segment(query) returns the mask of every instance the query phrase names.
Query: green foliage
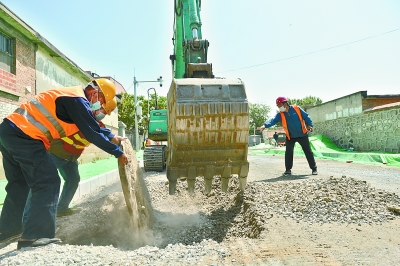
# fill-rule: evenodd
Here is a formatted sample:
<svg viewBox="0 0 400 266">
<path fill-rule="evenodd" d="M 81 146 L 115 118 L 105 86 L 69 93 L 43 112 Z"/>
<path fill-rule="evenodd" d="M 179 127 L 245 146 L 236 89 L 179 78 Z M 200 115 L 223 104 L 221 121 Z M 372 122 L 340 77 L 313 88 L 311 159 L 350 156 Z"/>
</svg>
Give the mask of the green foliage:
<svg viewBox="0 0 400 266">
<path fill-rule="evenodd" d="M 269 118 L 268 115 L 270 111 L 270 107 L 264 104 L 254 103 L 249 103 L 249 119 L 250 125 L 249 134 L 252 135 L 254 134 L 254 129 L 263 125 L 265 121 Z M 261 135 L 260 131 L 255 130 L 256 135 Z"/>
<path fill-rule="evenodd" d="M 290 104 L 295 104 L 301 107 L 306 106 L 314 106 L 322 103 L 323 102 L 320 98 L 312 96 L 306 96 L 305 98 L 301 99 L 294 99 L 288 98 L 289 105 Z"/>
<path fill-rule="evenodd" d="M 133 129 L 135 126 L 135 118 L 134 113 L 135 115 L 134 104 L 134 95 L 126 93 L 122 93 L 121 103 L 118 103 L 118 119 L 126 125 L 126 129 L 129 130 Z M 156 97 L 155 94 L 150 95 L 150 100 L 147 99 L 147 96 L 139 95 L 137 97 L 137 101 L 143 101 L 139 104 L 142 108 L 142 115 L 138 117 L 138 130 L 141 132 L 147 130 L 148 120 L 148 110 L 154 110 L 156 105 L 155 100 Z M 165 96 L 157 96 L 158 105 L 158 109 L 166 109 L 167 100 Z"/>
<path fill-rule="evenodd" d="M 129 130 L 133 128 L 135 123 L 134 110 L 134 95 L 133 95 L 126 93 L 122 93 L 121 103 L 118 103 L 117 108 L 118 106 L 118 120 L 122 122 L 126 125 L 126 129 Z"/>
</svg>

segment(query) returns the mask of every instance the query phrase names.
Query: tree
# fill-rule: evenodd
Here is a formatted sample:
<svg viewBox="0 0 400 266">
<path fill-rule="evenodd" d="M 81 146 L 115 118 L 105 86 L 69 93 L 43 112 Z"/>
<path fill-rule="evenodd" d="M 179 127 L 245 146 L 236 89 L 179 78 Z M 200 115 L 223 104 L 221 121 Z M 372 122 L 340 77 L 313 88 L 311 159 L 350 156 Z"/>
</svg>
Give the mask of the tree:
<svg viewBox="0 0 400 266">
<path fill-rule="evenodd" d="M 135 116 L 134 99 L 134 95 L 126 93 L 122 93 L 122 95 L 121 102 L 117 104 L 118 110 L 118 120 L 122 122 L 126 125 L 126 130 L 130 130 L 134 128 L 135 124 Z M 138 98 L 141 96 L 138 96 L 137 99 L 139 101 L 144 99 L 143 95 L 142 97 L 141 95 L 142 99 Z"/>
<path fill-rule="evenodd" d="M 118 105 L 118 119 L 126 125 L 126 130 L 130 130 L 134 128 L 135 124 L 135 118 L 134 113 L 135 115 L 134 100 L 134 95 L 126 93 L 122 93 L 121 101 Z M 156 104 L 155 98 L 156 98 L 155 94 L 150 95 L 150 100 L 147 99 L 147 96 L 139 95 L 137 97 L 137 101 L 141 101 L 140 105 L 142 108 L 142 115 L 138 117 L 138 130 L 141 132 L 147 130 L 148 124 L 148 108 L 151 112 L 151 110 L 155 109 Z M 167 101 L 166 96 L 157 96 L 158 109 L 166 109 Z"/>
<path fill-rule="evenodd" d="M 304 109 L 306 109 L 306 107 L 313 106 L 320 104 L 323 102 L 320 98 L 312 96 L 306 96 L 305 98 L 301 99 L 292 99 L 288 98 L 288 102 L 291 104 L 295 104 L 303 108 Z"/>
<path fill-rule="evenodd" d="M 249 103 L 249 119 L 250 125 L 249 134 L 252 135 L 254 134 L 254 129 L 262 125 L 269 118 L 268 113 L 270 112 L 271 108 L 268 106 L 264 104 L 254 103 Z M 256 130 L 256 135 L 261 135 L 261 132 Z"/>
</svg>

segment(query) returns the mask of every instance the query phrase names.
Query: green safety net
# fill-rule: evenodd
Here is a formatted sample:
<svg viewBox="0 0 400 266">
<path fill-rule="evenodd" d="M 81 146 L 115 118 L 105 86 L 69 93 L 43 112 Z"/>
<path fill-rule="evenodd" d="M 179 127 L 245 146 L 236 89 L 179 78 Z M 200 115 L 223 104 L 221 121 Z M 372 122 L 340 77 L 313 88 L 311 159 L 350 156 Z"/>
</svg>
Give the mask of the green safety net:
<svg viewBox="0 0 400 266">
<path fill-rule="evenodd" d="M 351 161 L 356 163 L 375 164 L 382 164 L 400 167 L 400 154 L 383 152 L 362 152 L 341 148 L 332 142 L 333 141 L 324 135 L 320 134 L 309 137 L 310 141 L 310 145 L 316 158 L 339 161 Z M 270 154 L 285 155 L 285 147 L 275 148 L 271 145 L 262 143 L 256 146 L 249 147 L 249 154 L 255 155 L 256 154 Z M 297 142 L 294 149 L 294 156 L 305 156 L 301 147 Z"/>
</svg>

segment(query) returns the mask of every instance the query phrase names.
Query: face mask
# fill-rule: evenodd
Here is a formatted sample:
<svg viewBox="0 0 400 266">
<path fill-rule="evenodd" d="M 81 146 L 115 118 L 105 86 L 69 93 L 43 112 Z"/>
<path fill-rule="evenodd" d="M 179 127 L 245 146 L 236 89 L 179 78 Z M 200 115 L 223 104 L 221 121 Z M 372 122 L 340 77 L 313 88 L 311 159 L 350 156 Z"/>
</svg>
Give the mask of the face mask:
<svg viewBox="0 0 400 266">
<path fill-rule="evenodd" d="M 95 103 L 91 103 L 91 109 L 94 111 L 99 110 L 101 107 L 100 102 L 98 100 L 98 93 L 97 96 L 97 101 Z"/>
<path fill-rule="evenodd" d="M 105 118 L 106 114 L 105 114 L 101 112 L 99 112 L 96 116 L 95 114 L 95 119 L 98 121 L 100 121 Z"/>
<path fill-rule="evenodd" d="M 101 106 L 99 101 L 96 102 L 91 104 L 91 109 L 94 111 L 98 110 L 102 107 Z"/>
<path fill-rule="evenodd" d="M 285 112 L 286 110 L 287 109 L 283 106 L 279 107 L 279 109 L 280 112 Z"/>
</svg>

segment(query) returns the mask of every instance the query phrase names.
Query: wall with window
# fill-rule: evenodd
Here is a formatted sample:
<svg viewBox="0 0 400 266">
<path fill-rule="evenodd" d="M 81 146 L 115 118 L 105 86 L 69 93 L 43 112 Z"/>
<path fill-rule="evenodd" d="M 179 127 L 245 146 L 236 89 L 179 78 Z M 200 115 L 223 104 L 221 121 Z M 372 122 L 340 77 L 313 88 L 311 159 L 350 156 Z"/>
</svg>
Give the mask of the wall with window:
<svg viewBox="0 0 400 266">
<path fill-rule="evenodd" d="M 5 22 L 0 19 L 0 123 L 6 115 L 12 112 L 22 103 L 35 94 L 35 49 L 36 45 Z M 3 167 L 0 161 L 0 180 L 5 178 Z"/>
<path fill-rule="evenodd" d="M 18 107 L 21 103 L 26 101 L 30 97 L 34 95 L 35 91 L 35 45 L 27 39 L 13 31 L 7 32 L 6 34 L 7 27 L 1 27 L 5 25 L 0 24 L 0 63 L 0 121 L 7 115 Z"/>
<path fill-rule="evenodd" d="M 72 86 L 79 85 L 83 86 L 87 84 L 92 77 L 87 73 L 81 69 L 73 62 L 60 52 L 39 34 L 32 29 L 0 2 L 0 122 L 9 114 L 29 99 L 39 93 L 52 88 Z M 112 156 L 93 145 L 89 146 L 79 160 L 82 163 Z M 118 120 L 117 111 L 114 112 L 104 120 L 104 124 L 111 129 L 113 133 L 117 134 L 118 130 Z M 1 162 L 1 153 L 0 155 L 0 180 L 5 178 L 4 171 Z"/>
<path fill-rule="evenodd" d="M 14 38 L 13 38 L 2 32 L 0 32 L 0 69 L 4 70 L 11 73 L 15 73 L 15 47 L 14 42 L 15 44 Z"/>
</svg>

